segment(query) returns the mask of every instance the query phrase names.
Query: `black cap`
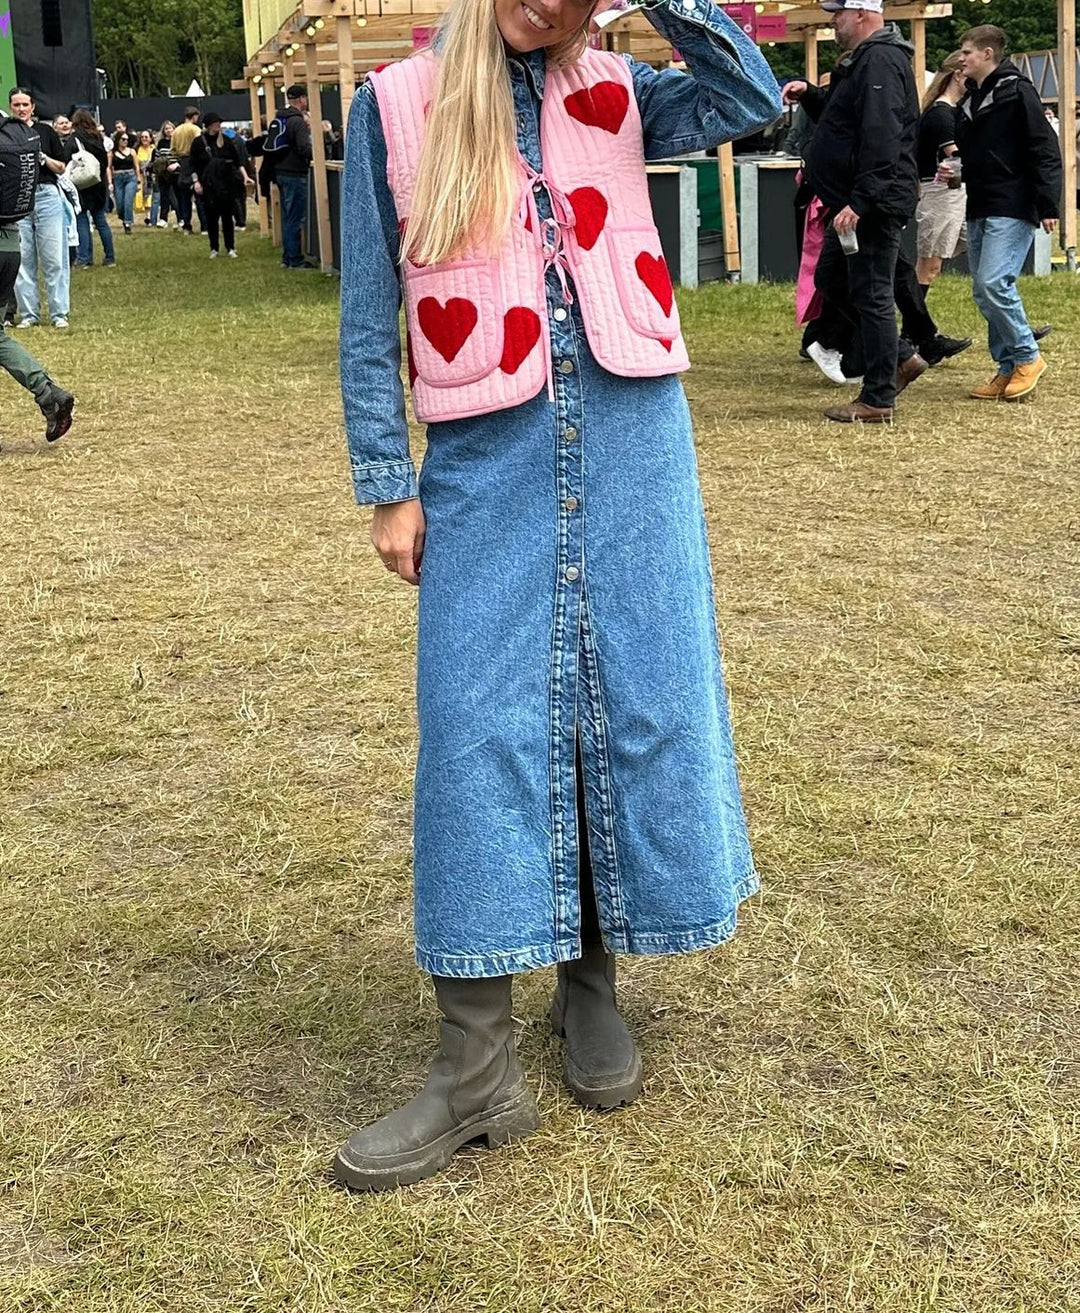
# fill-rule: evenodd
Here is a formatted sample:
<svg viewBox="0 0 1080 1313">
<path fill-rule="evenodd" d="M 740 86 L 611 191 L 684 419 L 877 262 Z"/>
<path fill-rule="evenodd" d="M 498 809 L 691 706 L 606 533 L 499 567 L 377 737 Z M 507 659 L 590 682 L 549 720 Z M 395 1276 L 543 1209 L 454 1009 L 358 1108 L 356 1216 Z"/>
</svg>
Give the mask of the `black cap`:
<svg viewBox="0 0 1080 1313">
<path fill-rule="evenodd" d="M 286 89 L 286 97 L 290 100 L 296 100 L 307 95 L 307 86 L 300 84 L 294 84 Z"/>
<path fill-rule="evenodd" d="M 222 116 L 211 110 L 206 113 L 203 117 L 203 127 L 206 128 L 214 124 L 223 122 Z"/>
</svg>

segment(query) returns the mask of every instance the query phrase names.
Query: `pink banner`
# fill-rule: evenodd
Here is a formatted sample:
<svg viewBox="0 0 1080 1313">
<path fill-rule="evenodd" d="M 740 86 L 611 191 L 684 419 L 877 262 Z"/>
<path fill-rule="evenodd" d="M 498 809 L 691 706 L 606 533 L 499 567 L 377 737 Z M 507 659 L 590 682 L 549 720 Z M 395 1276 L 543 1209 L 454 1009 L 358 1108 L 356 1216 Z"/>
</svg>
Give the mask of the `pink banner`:
<svg viewBox="0 0 1080 1313">
<path fill-rule="evenodd" d="M 727 14 L 751 39 L 755 39 L 758 20 L 755 4 L 725 4 L 723 8 Z"/>
<path fill-rule="evenodd" d="M 763 14 L 756 17 L 756 39 L 760 42 L 782 40 L 787 37 L 787 17 L 782 14 Z"/>
</svg>

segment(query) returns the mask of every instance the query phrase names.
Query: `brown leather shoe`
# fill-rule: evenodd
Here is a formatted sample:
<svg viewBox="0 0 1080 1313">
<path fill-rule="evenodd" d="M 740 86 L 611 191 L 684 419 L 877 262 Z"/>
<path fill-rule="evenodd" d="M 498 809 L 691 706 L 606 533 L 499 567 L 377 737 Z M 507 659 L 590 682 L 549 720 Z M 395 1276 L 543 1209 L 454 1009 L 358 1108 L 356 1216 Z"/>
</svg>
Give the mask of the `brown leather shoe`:
<svg viewBox="0 0 1080 1313">
<path fill-rule="evenodd" d="M 1034 361 L 1018 366 L 1009 379 L 1003 393 L 1003 398 L 1008 401 L 1015 400 L 1027 395 L 1035 388 L 1039 380 L 1048 367 L 1041 355 L 1036 357 Z"/>
<path fill-rule="evenodd" d="M 835 422 L 846 423 L 858 422 L 867 423 L 891 423 L 893 419 L 893 409 L 870 406 L 861 400 L 857 399 L 846 405 L 827 408 L 824 412 L 824 417 Z"/>
<path fill-rule="evenodd" d="M 899 365 L 897 370 L 895 383 L 897 394 L 901 392 L 910 384 L 928 370 L 929 366 L 926 360 L 916 352 L 910 358 Z"/>
<path fill-rule="evenodd" d="M 970 389 L 969 395 L 972 399 L 983 400 L 998 400 L 1004 397 L 1005 390 L 1012 376 L 1008 374 L 997 373 L 987 384 Z"/>
</svg>

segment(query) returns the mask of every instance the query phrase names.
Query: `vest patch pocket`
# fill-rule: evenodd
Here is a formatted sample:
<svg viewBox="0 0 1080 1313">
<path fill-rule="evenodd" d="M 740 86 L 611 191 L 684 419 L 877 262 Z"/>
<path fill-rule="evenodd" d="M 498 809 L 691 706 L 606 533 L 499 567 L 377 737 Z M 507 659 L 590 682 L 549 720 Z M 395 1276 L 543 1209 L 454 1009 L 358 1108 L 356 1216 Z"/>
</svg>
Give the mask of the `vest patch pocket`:
<svg viewBox="0 0 1080 1313">
<path fill-rule="evenodd" d="M 503 322 L 494 311 L 497 270 L 495 260 L 479 259 L 422 268 L 406 265 L 405 293 L 412 338 L 412 354 L 417 376 L 432 387 L 458 387 L 479 381 L 498 368 L 503 351 Z"/>
<path fill-rule="evenodd" d="M 641 335 L 671 342 L 679 334 L 679 317 L 670 276 L 655 229 L 644 227 L 607 229 L 604 235 L 608 245 L 621 307 L 630 325 Z"/>
</svg>

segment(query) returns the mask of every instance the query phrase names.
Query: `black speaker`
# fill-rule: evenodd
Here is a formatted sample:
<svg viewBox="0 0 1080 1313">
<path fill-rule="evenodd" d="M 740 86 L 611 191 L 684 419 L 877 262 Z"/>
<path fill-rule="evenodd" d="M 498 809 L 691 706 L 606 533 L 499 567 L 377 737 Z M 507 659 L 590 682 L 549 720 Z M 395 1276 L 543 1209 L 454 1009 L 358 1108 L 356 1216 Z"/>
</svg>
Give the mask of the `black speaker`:
<svg viewBox="0 0 1080 1313">
<path fill-rule="evenodd" d="M 40 117 L 47 118 L 57 113 L 67 113 L 79 106 L 93 107 L 98 99 L 90 0 L 10 0 L 15 59 L 18 82 L 32 91 Z"/>
</svg>

